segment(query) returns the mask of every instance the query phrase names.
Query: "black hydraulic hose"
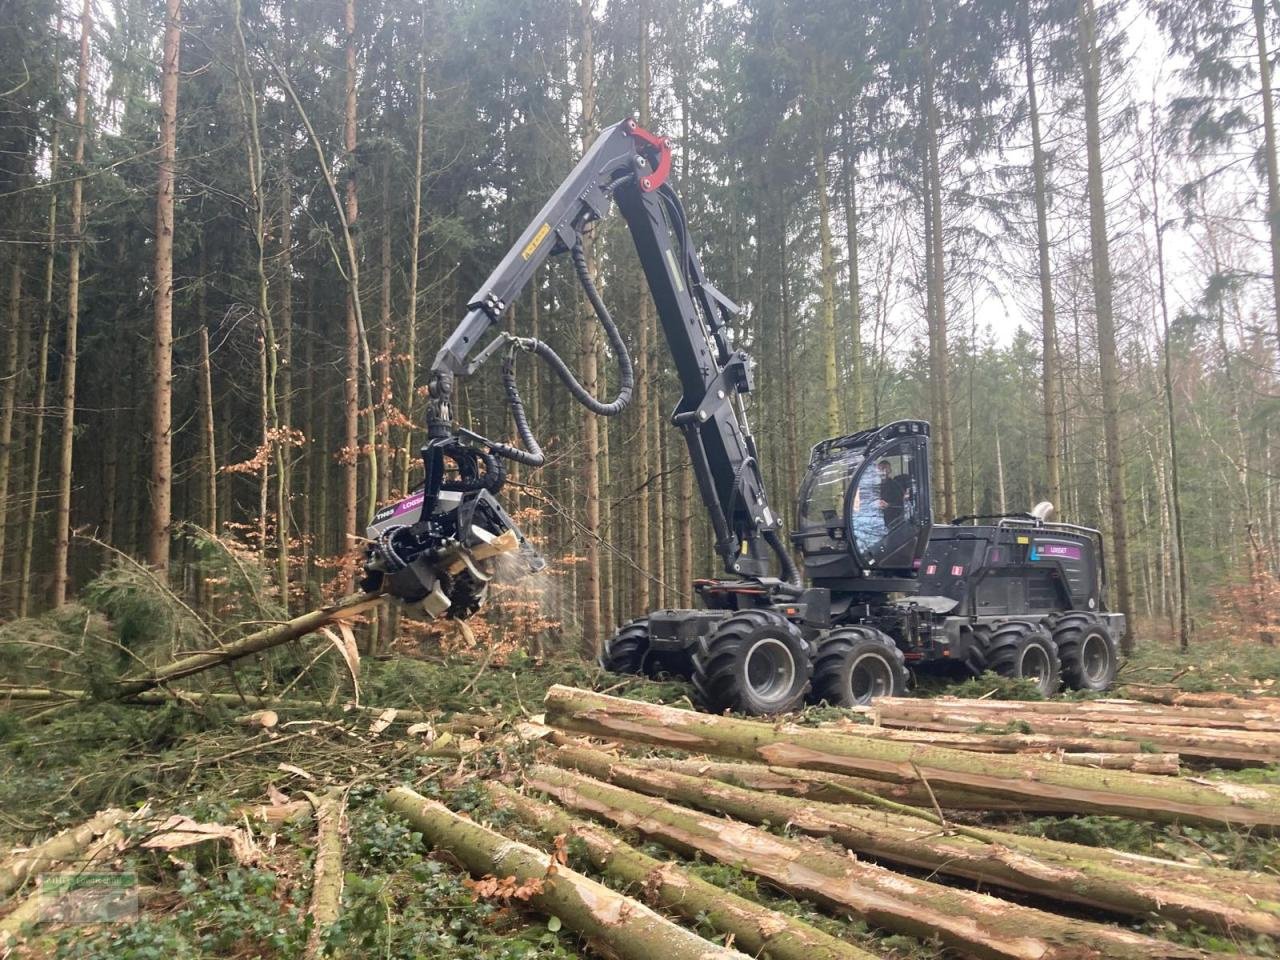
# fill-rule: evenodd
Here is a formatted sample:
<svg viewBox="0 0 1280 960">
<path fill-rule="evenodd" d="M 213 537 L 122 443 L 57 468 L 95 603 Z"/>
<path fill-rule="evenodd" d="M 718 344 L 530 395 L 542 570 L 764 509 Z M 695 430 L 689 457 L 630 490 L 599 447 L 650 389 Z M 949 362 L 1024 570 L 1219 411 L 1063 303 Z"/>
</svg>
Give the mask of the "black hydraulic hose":
<svg viewBox="0 0 1280 960">
<path fill-rule="evenodd" d="M 492 442 L 488 445 L 495 455 L 531 467 L 539 467 L 545 464 L 545 455 L 530 427 L 522 399 L 519 394 L 514 369 L 514 355 L 511 351 L 504 360 L 502 371 L 503 384 L 518 434 L 526 449 L 499 442 Z"/>
<path fill-rule="evenodd" d="M 580 239 L 570 251 L 576 274 L 618 358 L 619 372 L 619 387 L 617 395 L 612 401 L 605 402 L 597 399 L 580 383 L 557 352 L 545 342 L 535 339 L 521 339 L 520 346 L 544 360 L 580 404 L 596 415 L 607 417 L 620 413 L 630 402 L 634 387 L 634 372 L 631 358 L 625 342 L 590 275 Z M 509 354 L 503 366 L 502 376 L 504 388 L 520 439 L 526 449 L 499 442 L 486 441 L 490 450 L 499 457 L 533 467 L 543 466 L 546 458 L 530 427 L 515 378 L 513 357 Z"/>
<path fill-rule="evenodd" d="M 793 585 L 797 587 L 802 587 L 803 583 L 800 573 L 793 559 L 775 530 L 766 530 L 763 535 L 764 540 L 772 549 L 777 557 L 782 568 L 783 577 Z"/>
<path fill-rule="evenodd" d="M 572 249 L 571 256 L 580 282 L 618 358 L 619 370 L 619 389 L 616 398 L 608 403 L 600 401 L 581 385 L 560 356 L 547 344 L 539 340 L 529 341 L 527 348 L 545 361 L 578 401 L 591 412 L 600 416 L 614 416 L 629 404 L 634 386 L 634 376 L 631 358 L 619 331 L 591 278 L 580 240 Z"/>
</svg>

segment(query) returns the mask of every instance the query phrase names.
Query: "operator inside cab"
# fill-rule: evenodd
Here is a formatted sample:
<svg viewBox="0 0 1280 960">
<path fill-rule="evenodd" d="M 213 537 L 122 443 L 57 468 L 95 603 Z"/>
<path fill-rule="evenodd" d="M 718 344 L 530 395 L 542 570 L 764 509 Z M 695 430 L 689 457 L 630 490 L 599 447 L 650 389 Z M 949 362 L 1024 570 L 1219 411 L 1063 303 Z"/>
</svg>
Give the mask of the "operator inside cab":
<svg viewBox="0 0 1280 960">
<path fill-rule="evenodd" d="M 910 477 L 905 473 L 895 474 L 889 458 L 878 460 L 875 471 L 864 471 L 853 501 L 853 530 L 859 549 L 865 554 L 874 555 L 881 542 L 907 518 L 912 498 Z"/>
</svg>

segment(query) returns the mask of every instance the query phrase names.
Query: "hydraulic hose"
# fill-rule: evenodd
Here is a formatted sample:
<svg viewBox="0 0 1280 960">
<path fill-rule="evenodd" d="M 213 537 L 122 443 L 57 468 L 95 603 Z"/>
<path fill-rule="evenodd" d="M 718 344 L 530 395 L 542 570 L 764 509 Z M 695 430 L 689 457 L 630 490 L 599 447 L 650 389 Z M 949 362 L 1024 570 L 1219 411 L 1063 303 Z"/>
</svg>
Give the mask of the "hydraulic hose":
<svg viewBox="0 0 1280 960">
<path fill-rule="evenodd" d="M 630 402 L 634 386 L 634 372 L 631 358 L 625 342 L 591 277 L 580 238 L 570 252 L 578 279 L 618 359 L 619 371 L 619 386 L 617 396 L 611 401 L 601 401 L 591 394 L 576 378 L 565 362 L 552 347 L 540 340 L 520 338 L 517 342 L 519 346 L 543 359 L 579 403 L 595 415 L 609 417 L 620 413 Z M 502 381 L 518 434 L 525 449 L 499 442 L 487 441 L 489 448 L 497 456 L 532 467 L 545 464 L 545 455 L 531 429 L 515 378 L 513 354 L 509 353 L 503 365 Z"/>
</svg>

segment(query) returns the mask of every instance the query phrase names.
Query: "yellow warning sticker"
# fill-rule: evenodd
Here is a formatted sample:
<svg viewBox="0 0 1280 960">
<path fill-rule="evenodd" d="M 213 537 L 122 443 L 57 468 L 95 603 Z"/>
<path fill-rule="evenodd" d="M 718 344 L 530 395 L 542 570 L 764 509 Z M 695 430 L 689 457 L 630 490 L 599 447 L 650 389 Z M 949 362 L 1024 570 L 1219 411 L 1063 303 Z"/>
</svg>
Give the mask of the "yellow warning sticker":
<svg viewBox="0 0 1280 960">
<path fill-rule="evenodd" d="M 535 235 L 522 250 L 522 259 L 526 261 L 530 259 L 547 236 L 551 230 L 549 223 L 544 222 Z"/>
<path fill-rule="evenodd" d="M 1030 543 L 1030 538 L 1023 536 L 1019 536 L 1017 539 L 1017 543 L 1021 545 L 1025 545 Z"/>
</svg>

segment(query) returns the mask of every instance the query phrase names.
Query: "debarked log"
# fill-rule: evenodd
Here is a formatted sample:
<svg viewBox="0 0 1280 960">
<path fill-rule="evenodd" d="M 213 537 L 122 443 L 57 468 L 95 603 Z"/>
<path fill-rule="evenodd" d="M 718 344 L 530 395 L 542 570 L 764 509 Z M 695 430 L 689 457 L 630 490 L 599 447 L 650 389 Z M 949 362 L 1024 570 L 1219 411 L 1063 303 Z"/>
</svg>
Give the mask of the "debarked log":
<svg viewBox="0 0 1280 960">
<path fill-rule="evenodd" d="M 680 868 L 677 864 L 652 858 L 599 827 L 572 817 L 553 805 L 533 799 L 497 782 L 485 785 L 496 806 L 510 811 L 549 837 L 565 835 L 580 841 L 593 867 L 612 879 L 622 882 L 653 906 L 667 909 L 691 921 L 708 924 L 720 933 L 732 936 L 737 947 L 770 960 L 875 960 L 873 955 L 793 917 L 729 892 Z"/>
<path fill-rule="evenodd" d="M 1200 925 L 1226 935 L 1253 934 L 1280 935 L 1280 881 L 1258 874 L 1199 866 L 985 828 L 953 827 L 928 811 L 909 813 L 800 800 L 777 794 L 763 794 L 717 780 L 648 767 L 646 760 L 619 760 L 598 751 L 563 747 L 551 756 L 555 763 L 632 790 L 754 823 L 783 824 L 812 836 L 830 838 L 857 853 L 887 862 L 936 872 L 1039 896 L 1140 918 L 1157 916 L 1179 923 Z"/>
<path fill-rule="evenodd" d="M 888 931 L 941 942 L 962 955 L 989 960 L 1167 960 L 1207 956 L 1204 952 L 1150 938 L 1116 927 L 1059 916 L 983 894 L 920 880 L 856 859 L 809 838 L 783 838 L 760 828 L 699 812 L 546 765 L 534 765 L 526 774 L 526 786 L 549 794 L 562 805 L 638 832 L 684 854 L 698 852 L 762 878 L 781 889 Z"/>
<path fill-rule="evenodd" d="M 621 960 L 745 960 L 745 954 L 713 944 L 661 916 L 648 907 L 566 867 L 552 864 L 546 853 L 507 838 L 450 811 L 446 806 L 399 786 L 386 793 L 387 805 L 413 825 L 433 847 L 447 850 L 475 876 L 512 877 L 528 890 L 527 902 L 542 913 L 557 917 L 566 927 L 601 944 Z"/>
<path fill-rule="evenodd" d="M 560 729 L 602 737 L 790 767 L 819 770 L 902 783 L 914 781 L 996 797 L 1028 797 L 1040 804 L 1055 801 L 1060 812 L 1106 814 L 1145 820 L 1215 826 L 1233 825 L 1274 832 L 1280 829 L 1280 788 L 1092 769 L 1017 755 L 978 754 L 925 744 L 901 743 L 822 730 L 698 713 L 555 685 L 546 694 L 547 723 Z"/>
</svg>

